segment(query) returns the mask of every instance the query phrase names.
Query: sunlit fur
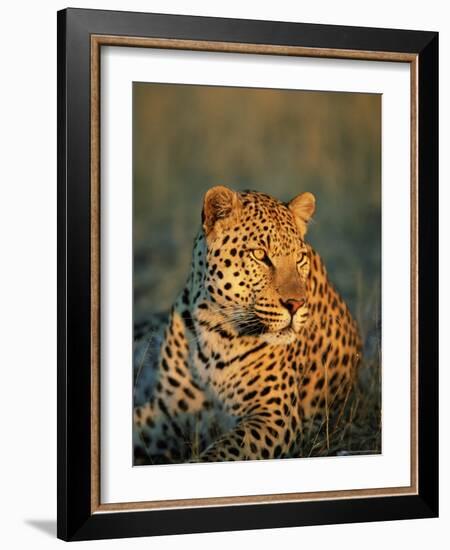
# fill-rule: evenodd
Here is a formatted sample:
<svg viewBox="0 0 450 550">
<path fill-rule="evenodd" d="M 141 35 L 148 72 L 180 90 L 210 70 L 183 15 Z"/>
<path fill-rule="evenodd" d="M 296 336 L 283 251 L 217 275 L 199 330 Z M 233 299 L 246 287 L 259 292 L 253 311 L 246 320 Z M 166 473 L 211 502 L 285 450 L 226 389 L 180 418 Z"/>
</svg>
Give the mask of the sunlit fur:
<svg viewBox="0 0 450 550">
<path fill-rule="evenodd" d="M 321 258 L 305 240 L 307 225 L 316 208 L 312 193 L 302 193 L 286 204 L 262 193 L 252 192 L 238 193 L 218 185 L 205 194 L 202 212 L 202 225 L 195 240 L 190 273 L 165 322 L 152 332 L 144 333 L 136 347 L 136 368 L 134 424 L 135 463 L 264 459 L 296 456 L 304 431 L 317 422 L 327 422 L 342 409 L 352 386 L 361 348 L 358 328 L 346 305 L 329 280 Z"/>
<path fill-rule="evenodd" d="M 197 237 L 194 249 L 192 272 L 196 274 L 193 282 L 196 306 L 206 302 L 212 304 L 208 310 L 198 310 L 197 315 L 206 322 L 213 324 L 219 323 L 236 334 L 245 335 L 258 335 L 268 343 L 287 344 L 293 341 L 307 323 L 309 308 L 306 298 L 306 291 L 309 268 L 308 248 L 299 233 L 292 213 L 287 206 L 269 196 L 254 192 L 241 194 L 241 208 L 235 220 L 215 232 L 212 238 L 207 238 L 202 230 Z M 284 299 L 303 297 L 306 303 L 292 315 L 283 304 Z M 266 259 L 258 259 L 255 250 L 264 252 Z"/>
</svg>

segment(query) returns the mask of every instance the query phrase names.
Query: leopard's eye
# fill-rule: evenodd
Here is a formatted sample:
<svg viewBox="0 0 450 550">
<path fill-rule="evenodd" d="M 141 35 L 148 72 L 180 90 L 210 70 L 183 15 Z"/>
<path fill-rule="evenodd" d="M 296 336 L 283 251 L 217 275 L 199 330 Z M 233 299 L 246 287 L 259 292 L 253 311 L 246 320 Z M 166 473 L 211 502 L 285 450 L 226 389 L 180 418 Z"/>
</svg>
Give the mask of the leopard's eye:
<svg viewBox="0 0 450 550">
<path fill-rule="evenodd" d="M 252 253 L 255 259 L 259 261 L 263 261 L 265 259 L 266 255 L 265 251 L 262 249 L 256 249 L 252 251 Z"/>
<path fill-rule="evenodd" d="M 272 263 L 269 257 L 266 252 L 262 249 L 255 249 L 251 251 L 253 258 L 259 262 L 261 262 L 265 263 L 268 267 L 272 267 Z"/>
<path fill-rule="evenodd" d="M 298 265 L 301 266 L 307 263 L 307 254 L 302 252 L 297 262 Z"/>
<path fill-rule="evenodd" d="M 297 269 L 306 277 L 309 272 L 310 268 L 309 263 L 309 259 L 307 253 L 302 252 L 300 255 L 299 259 L 297 261 Z"/>
</svg>

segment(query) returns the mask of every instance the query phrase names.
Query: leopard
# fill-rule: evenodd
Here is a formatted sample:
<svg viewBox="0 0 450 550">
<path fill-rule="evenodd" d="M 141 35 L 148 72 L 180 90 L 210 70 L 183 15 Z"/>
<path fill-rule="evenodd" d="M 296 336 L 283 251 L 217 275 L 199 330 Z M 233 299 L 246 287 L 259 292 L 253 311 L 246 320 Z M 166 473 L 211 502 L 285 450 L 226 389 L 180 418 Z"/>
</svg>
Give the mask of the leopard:
<svg viewBox="0 0 450 550">
<path fill-rule="evenodd" d="M 303 191 L 287 203 L 259 191 L 237 191 L 218 184 L 204 194 L 199 231 L 195 237 L 190 270 L 186 282 L 167 315 L 136 327 L 133 431 L 134 465 L 191 462 L 207 462 L 288 458 L 296 457 L 306 432 L 340 415 L 353 386 L 362 352 L 360 330 L 347 305 L 330 280 L 322 258 L 304 238 L 317 206 L 313 193 Z"/>
</svg>

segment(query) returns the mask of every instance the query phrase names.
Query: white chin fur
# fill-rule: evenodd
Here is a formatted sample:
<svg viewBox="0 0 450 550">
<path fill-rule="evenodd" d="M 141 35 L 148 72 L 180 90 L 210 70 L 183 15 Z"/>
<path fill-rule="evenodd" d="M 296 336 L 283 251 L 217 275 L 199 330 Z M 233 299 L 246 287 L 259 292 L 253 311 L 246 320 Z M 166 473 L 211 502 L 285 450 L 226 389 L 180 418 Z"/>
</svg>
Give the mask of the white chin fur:
<svg viewBox="0 0 450 550">
<path fill-rule="evenodd" d="M 286 345 L 290 344 L 295 341 L 297 335 L 294 330 L 289 328 L 290 329 L 283 329 L 282 331 L 262 334 L 261 337 L 265 342 L 271 345 Z"/>
</svg>

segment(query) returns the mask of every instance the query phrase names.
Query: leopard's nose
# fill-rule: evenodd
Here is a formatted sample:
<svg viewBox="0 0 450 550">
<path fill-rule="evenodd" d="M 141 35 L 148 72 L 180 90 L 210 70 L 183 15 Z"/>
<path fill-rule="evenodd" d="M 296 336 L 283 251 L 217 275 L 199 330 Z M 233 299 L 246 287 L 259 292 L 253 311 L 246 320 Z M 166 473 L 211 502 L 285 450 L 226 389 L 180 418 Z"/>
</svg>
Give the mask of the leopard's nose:
<svg viewBox="0 0 450 550">
<path fill-rule="evenodd" d="M 282 301 L 283 306 L 287 309 L 292 316 L 295 314 L 298 309 L 305 305 L 307 299 L 303 298 L 301 299 L 289 299 L 285 301 Z"/>
</svg>

